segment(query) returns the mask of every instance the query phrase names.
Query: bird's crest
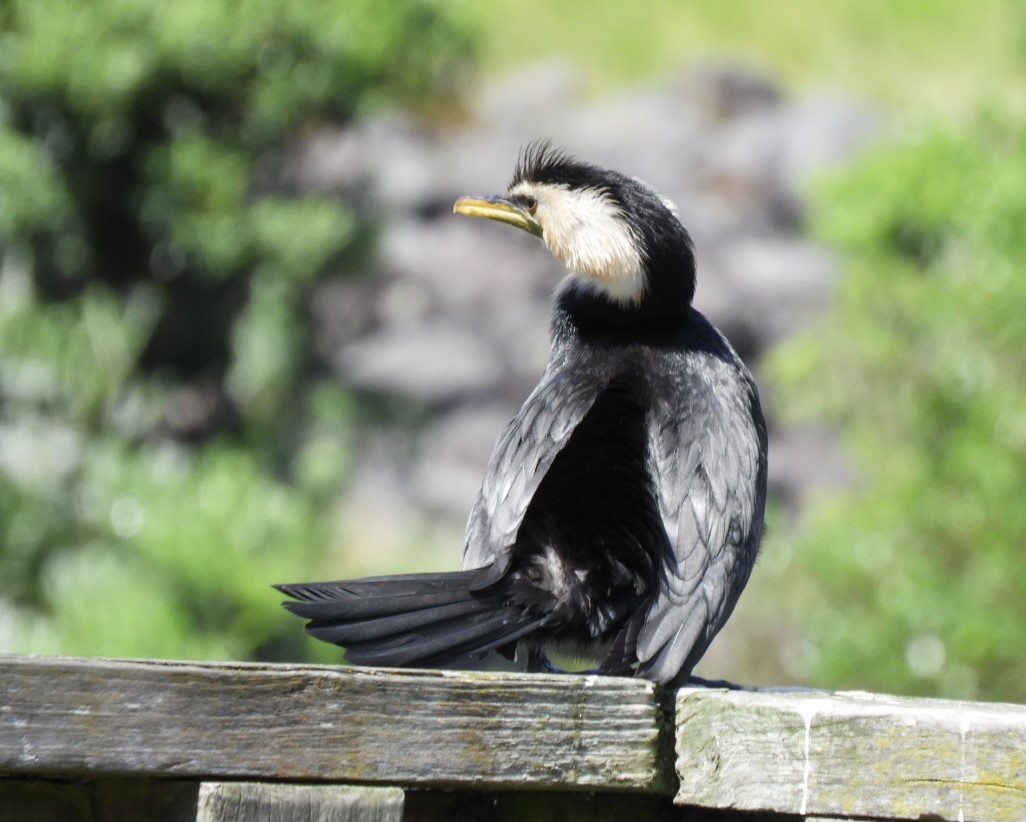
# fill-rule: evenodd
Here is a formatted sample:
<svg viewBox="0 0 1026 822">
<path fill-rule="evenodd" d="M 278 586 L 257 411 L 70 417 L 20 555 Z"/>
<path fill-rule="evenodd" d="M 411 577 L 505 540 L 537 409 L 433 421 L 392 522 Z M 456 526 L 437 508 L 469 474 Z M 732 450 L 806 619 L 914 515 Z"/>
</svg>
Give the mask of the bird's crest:
<svg viewBox="0 0 1026 822">
<path fill-rule="evenodd" d="M 523 182 L 569 183 L 573 179 L 581 176 L 581 171 L 593 169 L 587 164 L 583 163 L 567 152 L 554 146 L 549 139 L 541 139 L 530 142 L 521 151 L 508 187 L 511 188 Z"/>
</svg>

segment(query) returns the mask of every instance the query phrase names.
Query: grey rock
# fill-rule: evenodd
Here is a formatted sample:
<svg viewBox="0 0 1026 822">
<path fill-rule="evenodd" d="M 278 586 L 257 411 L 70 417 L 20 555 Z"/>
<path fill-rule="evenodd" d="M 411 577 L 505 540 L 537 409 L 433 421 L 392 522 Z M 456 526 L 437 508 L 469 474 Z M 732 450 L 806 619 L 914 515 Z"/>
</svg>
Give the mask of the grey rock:
<svg viewBox="0 0 1026 822">
<path fill-rule="evenodd" d="M 411 495 L 416 502 L 434 513 L 456 522 L 465 521 L 475 500 L 481 484 L 482 466 L 486 464 L 495 442 L 518 407 L 517 402 L 467 406 L 441 417 L 424 429 L 420 438 L 421 447 L 411 471 Z"/>
<path fill-rule="evenodd" d="M 800 238 L 775 236 L 738 239 L 715 250 L 718 277 L 702 279 L 697 295 L 712 320 L 725 326 L 744 326 L 746 334 L 754 337 L 760 352 L 795 332 L 825 307 L 835 289 L 839 274 L 836 260 L 827 251 Z"/>
<path fill-rule="evenodd" d="M 481 125 L 493 137 L 500 132 L 510 133 L 521 130 L 526 126 L 537 128 L 543 127 L 570 108 L 577 109 L 585 90 L 583 75 L 578 66 L 569 60 L 557 57 L 521 66 L 487 84 L 481 89 L 473 106 L 473 120 Z"/>
<path fill-rule="evenodd" d="M 769 481 L 771 493 L 778 499 L 794 521 L 810 495 L 839 490 L 852 485 L 856 479 L 855 474 L 840 446 L 835 432 L 820 426 L 788 427 L 776 427 L 771 439 L 772 458 L 769 464 Z"/>
<path fill-rule="evenodd" d="M 428 404 L 449 402 L 462 398 L 478 396 L 495 390 L 501 379 L 493 366 L 499 356 L 491 345 L 466 329 L 447 323 L 437 321 L 384 329 L 361 338 L 337 352 L 334 364 L 341 376 L 353 386 L 372 392 L 393 393 L 406 399 Z"/>
<path fill-rule="evenodd" d="M 794 191 L 801 193 L 816 173 L 849 158 L 869 143 L 882 130 L 877 117 L 864 106 L 840 98 L 821 97 L 797 101 L 787 108 L 787 116 L 779 121 L 780 141 L 777 157 L 776 171 L 783 183 Z"/>
<path fill-rule="evenodd" d="M 314 348 L 322 358 L 329 361 L 333 360 L 343 346 L 371 332 L 380 322 L 380 295 L 386 283 L 379 278 L 355 277 L 348 279 L 332 279 L 319 284 L 313 291 L 307 305 L 314 334 Z"/>
<path fill-rule="evenodd" d="M 732 64 L 705 65 L 686 73 L 681 79 L 682 86 L 709 119 L 723 121 L 736 118 L 753 112 L 778 106 L 782 100 L 780 90 L 762 73 L 748 66 Z"/>
<path fill-rule="evenodd" d="M 437 157 L 430 135 L 409 115 L 396 111 L 389 112 L 364 120 L 349 128 L 324 130 L 311 136 L 301 145 L 289 164 L 288 178 L 298 188 L 305 191 L 342 194 L 388 213 L 414 208 L 434 196 L 438 178 Z"/>
<path fill-rule="evenodd" d="M 515 234 L 498 226 L 455 216 L 450 213 L 443 218 L 428 220 L 401 219 L 386 226 L 381 236 L 378 266 L 381 275 L 392 280 L 407 280 L 423 288 L 432 295 L 432 305 L 457 313 L 484 306 L 498 307 L 511 300 L 531 299 L 544 292 L 548 284 L 545 269 L 552 260 L 539 244 L 527 235 Z"/>
</svg>

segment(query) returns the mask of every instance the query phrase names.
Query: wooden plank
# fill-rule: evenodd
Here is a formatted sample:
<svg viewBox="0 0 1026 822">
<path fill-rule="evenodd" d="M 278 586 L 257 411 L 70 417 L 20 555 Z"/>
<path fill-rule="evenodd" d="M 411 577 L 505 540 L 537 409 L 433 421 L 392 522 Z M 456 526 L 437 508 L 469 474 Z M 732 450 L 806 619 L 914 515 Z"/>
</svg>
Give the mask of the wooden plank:
<svg viewBox="0 0 1026 822">
<path fill-rule="evenodd" d="M 278 822 L 403 822 L 404 792 L 398 788 L 334 785 L 300 785 L 281 783 L 242 782 L 205 782 L 200 785 L 196 822 L 252 822 L 256 820 L 274 820 Z"/>
<path fill-rule="evenodd" d="M 675 802 L 713 808 L 755 809 L 803 815 L 1022 822 L 1026 817 L 1026 706 L 891 697 L 864 693 L 779 693 L 683 689 L 676 696 L 678 793 Z"/>
<path fill-rule="evenodd" d="M 0 665 L 0 772 L 314 780 L 402 784 L 497 786 L 672 793 L 672 769 L 658 687 L 643 680 L 597 677 L 342 668 L 305 666 L 81 659 L 62 657 L 2 657 Z"/>
</svg>

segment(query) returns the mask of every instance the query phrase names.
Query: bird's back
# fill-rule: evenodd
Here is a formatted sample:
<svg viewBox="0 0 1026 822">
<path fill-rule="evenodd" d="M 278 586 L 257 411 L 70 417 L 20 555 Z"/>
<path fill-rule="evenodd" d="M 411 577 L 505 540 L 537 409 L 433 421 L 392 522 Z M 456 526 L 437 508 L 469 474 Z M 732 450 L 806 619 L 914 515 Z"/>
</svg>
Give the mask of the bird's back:
<svg viewBox="0 0 1026 822">
<path fill-rule="evenodd" d="M 657 679 L 672 679 L 692 656 L 696 659 L 725 620 L 749 574 L 757 545 L 765 494 L 764 430 L 752 379 L 723 337 L 696 311 L 684 326 L 623 345 L 608 333 L 591 334 L 557 324 L 552 360 L 543 380 L 499 440 L 468 528 L 464 568 L 493 564 L 496 576 L 508 569 L 530 568 L 556 596 L 559 605 L 543 639 L 556 644 L 602 644 L 621 631 L 629 635 L 627 656 L 635 663 L 649 661 Z M 650 658 L 638 660 L 634 645 L 641 636 Z M 700 575 L 698 588 L 687 577 L 691 570 Z M 682 627 L 695 635 L 680 637 Z"/>
</svg>

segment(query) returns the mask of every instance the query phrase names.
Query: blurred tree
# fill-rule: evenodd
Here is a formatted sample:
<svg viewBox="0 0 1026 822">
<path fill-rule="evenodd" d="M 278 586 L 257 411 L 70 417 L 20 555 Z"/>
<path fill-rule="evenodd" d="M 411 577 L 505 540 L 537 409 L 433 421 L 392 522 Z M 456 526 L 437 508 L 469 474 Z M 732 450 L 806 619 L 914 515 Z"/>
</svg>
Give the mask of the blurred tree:
<svg viewBox="0 0 1026 822">
<path fill-rule="evenodd" d="M 774 366 L 783 406 L 794 414 L 832 420 L 846 436 L 860 477 L 854 493 L 822 502 L 795 554 L 812 571 L 815 598 L 804 618 L 811 634 L 808 662 L 813 678 L 827 686 L 1026 701 L 1026 429 L 1026 314 L 1026 233 L 1026 130 L 1021 119 L 992 116 L 965 130 L 940 127 L 900 146 L 881 147 L 820 192 L 818 233 L 846 254 L 847 275 L 833 311 L 819 327 L 778 352 Z"/>
<path fill-rule="evenodd" d="M 344 469 L 347 396 L 321 376 L 304 334 L 303 299 L 313 280 L 354 269 L 370 227 L 340 200 L 280 190 L 256 180 L 257 165 L 324 121 L 343 123 L 379 101 L 437 100 L 468 51 L 468 38 L 452 11 L 432 0 L 249 2 L 190 0 L 164 4 L 146 0 L 10 0 L 0 10 L 0 650 L 238 658 L 272 654 L 279 618 L 267 586 L 314 562 L 323 544 L 323 510 Z"/>
</svg>

